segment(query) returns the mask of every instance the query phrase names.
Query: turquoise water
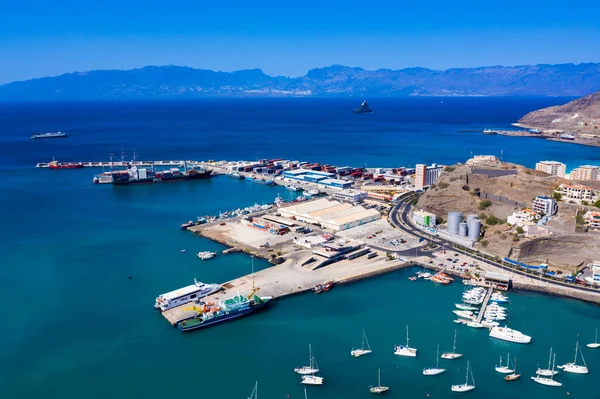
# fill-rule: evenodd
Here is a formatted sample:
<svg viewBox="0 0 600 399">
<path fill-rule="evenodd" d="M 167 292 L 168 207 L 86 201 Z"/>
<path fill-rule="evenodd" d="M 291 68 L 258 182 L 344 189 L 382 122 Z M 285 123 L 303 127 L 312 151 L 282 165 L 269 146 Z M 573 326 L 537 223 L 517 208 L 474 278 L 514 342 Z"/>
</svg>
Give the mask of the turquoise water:
<svg viewBox="0 0 600 399">
<path fill-rule="evenodd" d="M 312 343 L 326 386 L 308 388 L 309 398 L 367 398 L 369 385 L 375 384 L 377 368 L 381 366 L 383 383 L 391 387 L 391 398 L 451 398 L 450 385 L 463 382 L 466 358 L 472 361 L 477 390 L 467 395 L 477 398 L 565 397 L 593 398 L 597 391 L 593 379 L 600 370 L 600 351 L 583 350 L 591 372 L 588 376 L 560 375 L 565 387 L 550 389 L 528 380 L 538 364 L 546 365 L 549 346 L 555 347 L 559 364 L 572 360 L 575 341 L 591 342 L 600 314 L 598 306 L 534 294 L 511 292 L 511 326 L 533 336 L 533 344 L 525 346 L 494 341 L 484 332 L 453 324 L 452 304 L 460 298 L 461 286 L 438 287 L 422 281 L 410 283 L 408 270 L 335 289 L 324 295 L 307 294 L 276 301 L 267 312 L 203 331 L 184 334 L 170 326 L 153 307 L 155 295 L 190 283 L 194 279 L 221 282 L 250 272 L 250 259 L 242 254 L 222 255 L 208 262 L 199 262 L 193 254 L 200 250 L 221 250 L 225 247 L 179 230 L 180 223 L 201 215 L 272 201 L 277 194 L 288 195 L 283 189 L 220 177 L 205 181 L 131 187 L 94 186 L 92 170 L 49 171 L 30 168 L 33 163 L 55 157 L 66 160 L 101 158 L 124 143 L 150 158 L 247 158 L 278 155 L 341 164 L 356 158 L 373 165 L 410 165 L 419 160 L 452 162 L 466 158 L 471 148 L 481 154 L 503 148 L 511 160 L 527 162 L 561 156 L 570 163 L 590 163 L 597 158 L 597 149 L 532 140 L 455 133 L 460 127 L 508 126 L 518 114 L 555 100 L 519 100 L 514 106 L 507 100 L 471 99 L 465 102 L 449 100 L 453 111 L 440 112 L 439 101 L 402 101 L 386 106 L 397 114 L 391 119 L 379 105 L 373 118 L 338 124 L 349 101 L 300 103 L 302 112 L 296 108 L 256 115 L 257 103 L 240 101 L 244 117 L 232 121 L 224 117 L 222 109 L 201 114 L 190 102 L 161 114 L 158 105 L 52 105 L 0 106 L 0 122 L 4 127 L 0 140 L 0 291 L 5 299 L 0 311 L 3 327 L 0 342 L 0 398 L 159 398 L 180 396 L 246 398 L 258 379 L 261 398 L 303 398 L 303 390 L 293 368 L 307 363 L 308 343 Z M 422 377 L 421 369 L 435 365 L 435 345 L 450 351 L 455 326 L 464 360 L 440 363 L 449 370 L 439 377 Z M 523 380 L 507 384 L 493 369 L 499 355 L 516 355 Z M 30 142 L 27 136 L 42 125 L 86 133 L 62 141 Z M 405 325 L 410 324 L 411 344 L 420 349 L 417 359 L 395 358 L 392 347 L 405 341 Z M 364 326 L 375 354 L 360 359 L 350 358 L 349 351 L 360 344 L 360 331 Z M 269 266 L 265 261 L 256 260 L 256 269 Z M 440 145 L 422 147 L 422 141 Z"/>
</svg>

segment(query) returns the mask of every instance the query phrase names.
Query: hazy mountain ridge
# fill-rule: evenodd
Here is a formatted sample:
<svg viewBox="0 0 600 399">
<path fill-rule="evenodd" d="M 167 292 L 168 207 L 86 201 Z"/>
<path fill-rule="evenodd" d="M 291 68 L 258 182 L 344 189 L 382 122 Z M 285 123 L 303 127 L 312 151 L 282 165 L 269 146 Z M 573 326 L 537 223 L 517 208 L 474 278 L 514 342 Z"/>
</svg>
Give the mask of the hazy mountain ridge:
<svg viewBox="0 0 600 399">
<path fill-rule="evenodd" d="M 222 72 L 176 66 L 152 66 L 129 70 L 100 70 L 70 73 L 57 76 L 10 83 L 0 86 L 0 101 L 62 100 L 142 99 L 165 98 L 193 98 L 205 96 L 239 95 L 364 96 L 490 96 L 517 95 L 581 96 L 600 89 L 600 63 L 584 63 L 586 64 L 532 65 L 508 67 L 496 66 L 473 68 L 455 68 L 441 71 L 422 68 L 407 68 L 399 70 L 381 69 L 373 71 L 337 65 L 309 70 L 305 76 L 294 78 L 267 75 L 259 69 Z"/>
</svg>

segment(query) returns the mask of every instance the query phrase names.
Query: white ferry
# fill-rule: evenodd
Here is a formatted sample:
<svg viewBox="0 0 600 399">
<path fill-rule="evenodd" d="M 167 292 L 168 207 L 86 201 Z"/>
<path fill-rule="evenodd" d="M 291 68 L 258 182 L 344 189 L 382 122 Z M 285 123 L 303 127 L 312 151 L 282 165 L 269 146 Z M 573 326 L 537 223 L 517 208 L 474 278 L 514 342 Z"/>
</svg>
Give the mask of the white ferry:
<svg viewBox="0 0 600 399">
<path fill-rule="evenodd" d="M 516 330 L 511 329 L 505 326 L 506 327 L 493 327 L 490 332 L 489 336 L 498 339 L 516 343 L 526 344 L 531 342 L 531 337 L 524 334 Z"/>
<path fill-rule="evenodd" d="M 194 284 L 169 292 L 159 295 L 156 299 L 154 307 L 163 311 L 179 306 L 197 299 L 202 298 L 217 292 L 221 289 L 221 286 L 217 284 L 205 284 L 194 279 Z"/>
</svg>

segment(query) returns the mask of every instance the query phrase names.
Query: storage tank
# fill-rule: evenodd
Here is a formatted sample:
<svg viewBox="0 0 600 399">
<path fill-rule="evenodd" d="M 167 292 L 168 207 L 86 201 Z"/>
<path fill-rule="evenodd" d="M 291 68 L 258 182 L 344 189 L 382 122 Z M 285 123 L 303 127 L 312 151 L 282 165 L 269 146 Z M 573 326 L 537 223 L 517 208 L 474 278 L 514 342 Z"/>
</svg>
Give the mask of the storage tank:
<svg viewBox="0 0 600 399">
<path fill-rule="evenodd" d="M 467 237 L 468 233 L 468 227 L 466 222 L 462 222 L 459 226 L 459 230 L 458 232 L 459 236 L 463 237 Z"/>
<path fill-rule="evenodd" d="M 482 224 L 480 220 L 478 219 L 471 219 L 471 220 L 467 222 L 468 226 L 468 238 L 472 241 L 477 241 L 479 238 L 481 231 Z"/>
<path fill-rule="evenodd" d="M 454 234 L 458 234 L 459 230 L 459 226 L 462 221 L 462 213 L 460 212 L 449 212 L 448 214 L 447 231 L 450 233 Z"/>
<path fill-rule="evenodd" d="M 469 221 L 473 220 L 477 220 L 478 219 L 478 215 L 476 214 L 469 214 L 466 216 L 466 220 L 468 224 L 469 222 Z"/>
</svg>

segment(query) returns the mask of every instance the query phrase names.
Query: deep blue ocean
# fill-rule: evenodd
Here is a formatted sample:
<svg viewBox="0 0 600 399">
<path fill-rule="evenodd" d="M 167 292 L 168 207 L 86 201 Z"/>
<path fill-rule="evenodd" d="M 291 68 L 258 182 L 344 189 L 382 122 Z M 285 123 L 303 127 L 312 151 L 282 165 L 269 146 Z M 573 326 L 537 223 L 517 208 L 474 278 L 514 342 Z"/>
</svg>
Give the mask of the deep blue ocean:
<svg viewBox="0 0 600 399">
<path fill-rule="evenodd" d="M 258 379 L 261 398 L 303 398 L 303 391 L 292 369 L 307 362 L 307 345 L 312 343 L 326 386 L 308 388 L 308 398 L 367 398 L 369 385 L 375 384 L 378 366 L 393 398 L 451 398 L 450 385 L 463 382 L 466 358 L 472 362 L 477 389 L 468 395 L 474 398 L 572 397 L 599 398 L 594 376 L 600 372 L 600 350 L 583 349 L 590 372 L 588 376 L 561 375 L 562 389 L 539 386 L 529 379 L 538 364 L 545 366 L 550 345 L 556 349 L 558 364 L 572 360 L 575 341 L 591 342 L 599 323 L 600 308 L 584 303 L 521 292 L 511 292 L 511 326 L 533 336 L 532 345 L 520 346 L 491 340 L 486 333 L 459 326 L 458 345 L 465 359 L 442 363 L 449 371 L 438 377 L 423 377 L 420 370 L 434 365 L 436 344 L 451 350 L 453 328 L 452 302 L 459 300 L 462 287 L 408 282 L 409 270 L 338 288 L 322 296 L 307 294 L 277 301 L 269 311 L 205 331 L 184 334 L 171 327 L 152 307 L 156 295 L 198 280 L 221 282 L 250 272 L 250 259 L 242 254 L 220 256 L 209 262 L 199 262 L 193 254 L 200 250 L 223 250 L 220 245 L 179 230 L 179 223 L 203 215 L 273 200 L 282 189 L 219 177 L 204 181 L 125 187 L 92 184 L 93 169 L 51 171 L 32 167 L 38 162 L 107 160 L 111 151 L 119 157 L 122 147 L 130 160 L 135 150 L 139 159 L 227 159 L 286 158 L 334 164 L 376 167 L 409 166 L 422 162 L 452 163 L 466 160 L 472 154 L 493 154 L 530 167 L 544 159 L 563 161 L 570 167 L 599 162 L 599 149 L 533 139 L 456 132 L 464 129 L 505 128 L 531 110 L 568 101 L 564 98 L 418 98 L 369 100 L 373 115 L 353 115 L 360 99 L 217 99 L 186 101 L 0 104 L 0 280 L 2 333 L 0 341 L 0 398 L 157 398 L 191 396 L 201 398 L 247 398 Z M 517 358 L 522 380 L 508 384 L 493 370 L 499 356 L 508 351 Z M 405 324 L 410 324 L 412 342 L 420 351 L 416 360 L 393 357 L 393 345 L 403 343 Z M 360 331 L 364 326 L 375 353 L 367 358 L 352 359 L 349 350 L 360 344 Z M 71 136 L 58 140 L 30 140 L 31 133 L 61 129 Z M 256 268 L 269 267 L 266 262 L 256 261 Z"/>
</svg>

